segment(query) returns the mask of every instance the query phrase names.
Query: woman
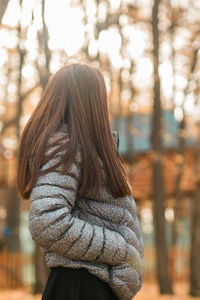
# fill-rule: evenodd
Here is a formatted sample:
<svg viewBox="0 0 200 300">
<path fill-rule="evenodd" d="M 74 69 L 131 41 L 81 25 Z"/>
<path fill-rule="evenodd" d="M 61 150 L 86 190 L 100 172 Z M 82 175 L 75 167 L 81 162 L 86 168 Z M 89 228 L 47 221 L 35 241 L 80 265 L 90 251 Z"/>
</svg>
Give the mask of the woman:
<svg viewBox="0 0 200 300">
<path fill-rule="evenodd" d="M 141 237 L 136 205 L 133 196 L 133 192 L 127 178 L 127 170 L 123 160 L 118 154 L 118 135 L 116 131 L 112 131 L 110 126 L 105 83 L 101 72 L 94 68 L 84 64 L 71 64 L 63 67 L 51 77 L 39 102 L 26 125 L 21 136 L 18 154 L 18 175 L 17 184 L 20 195 L 25 199 L 30 199 L 29 227 L 32 238 L 40 247 L 45 256 L 46 263 L 51 270 L 41 300 L 79 300 L 88 299 L 107 300 L 116 299 L 131 300 L 141 287 L 144 270 L 144 252 L 143 241 Z"/>
</svg>

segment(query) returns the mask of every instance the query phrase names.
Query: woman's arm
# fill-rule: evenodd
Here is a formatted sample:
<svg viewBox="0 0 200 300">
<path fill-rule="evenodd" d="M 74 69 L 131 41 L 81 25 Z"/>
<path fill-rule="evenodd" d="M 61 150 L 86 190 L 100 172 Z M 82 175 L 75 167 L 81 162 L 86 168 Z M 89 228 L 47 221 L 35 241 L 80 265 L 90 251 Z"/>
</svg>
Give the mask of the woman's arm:
<svg viewBox="0 0 200 300">
<path fill-rule="evenodd" d="M 69 259 L 88 261 L 95 261 L 112 265 L 116 265 L 124 261 L 131 259 L 134 254 L 135 249 L 130 245 L 126 241 L 119 233 L 90 223 L 73 216 L 71 212 L 75 204 L 77 192 L 78 182 L 80 172 L 76 159 L 70 168 L 67 174 L 62 175 L 58 172 L 58 168 L 43 176 L 39 176 L 30 196 L 29 225 L 29 229 L 33 240 L 46 250 L 54 252 Z M 41 169 L 51 166 L 57 162 L 58 156 L 48 161 Z"/>
</svg>

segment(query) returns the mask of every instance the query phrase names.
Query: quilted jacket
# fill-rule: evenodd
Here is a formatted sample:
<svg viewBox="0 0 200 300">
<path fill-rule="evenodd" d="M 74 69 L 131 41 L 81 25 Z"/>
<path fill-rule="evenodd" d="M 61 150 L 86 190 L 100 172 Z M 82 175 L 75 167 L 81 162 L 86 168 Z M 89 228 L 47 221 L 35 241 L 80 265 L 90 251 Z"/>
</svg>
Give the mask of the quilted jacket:
<svg viewBox="0 0 200 300">
<path fill-rule="evenodd" d="M 32 238 L 40 247 L 45 256 L 46 263 L 48 267 L 62 266 L 70 268 L 85 268 L 91 273 L 108 283 L 115 295 L 122 300 L 131 300 L 137 292 L 141 289 L 144 271 L 144 246 L 140 231 L 140 227 L 138 218 L 136 205 L 133 195 L 120 198 L 114 199 L 108 185 L 102 186 L 98 195 L 95 199 L 90 199 L 76 196 L 80 177 L 80 171 L 78 163 L 81 159 L 81 155 L 78 149 L 75 158 L 67 174 L 61 175 L 59 172 L 60 166 L 51 171 L 45 175 L 39 176 L 32 190 L 30 197 L 29 222 L 29 228 Z M 54 145 L 47 152 L 55 150 L 56 145 L 56 139 L 64 135 L 69 140 L 68 130 L 69 130 L 68 124 L 62 123 L 57 131 L 50 137 L 49 141 L 55 141 Z M 41 170 L 53 165 L 58 161 L 60 155 L 56 155 L 42 166 Z M 112 131 L 114 140 L 116 144 L 116 150 L 118 149 L 119 139 L 116 131 Z M 106 173 L 100 158 L 99 158 L 104 178 L 106 178 Z M 33 162 L 29 161 L 31 169 Z"/>
</svg>

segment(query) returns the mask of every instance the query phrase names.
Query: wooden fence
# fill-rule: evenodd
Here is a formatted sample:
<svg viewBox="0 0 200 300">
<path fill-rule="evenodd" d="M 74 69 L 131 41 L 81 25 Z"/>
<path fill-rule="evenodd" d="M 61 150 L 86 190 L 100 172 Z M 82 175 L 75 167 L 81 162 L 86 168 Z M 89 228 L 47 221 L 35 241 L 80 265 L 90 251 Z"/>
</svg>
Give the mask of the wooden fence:
<svg viewBox="0 0 200 300">
<path fill-rule="evenodd" d="M 9 288 L 24 288 L 32 290 L 35 280 L 35 272 L 33 258 L 32 254 L 14 253 L 4 251 L 0 251 L 0 289 Z M 189 251 L 183 248 L 177 248 L 170 249 L 169 254 L 169 271 L 172 276 L 173 281 L 188 281 L 189 277 Z M 144 281 L 150 282 L 155 280 L 156 276 L 156 264 L 155 257 L 156 253 L 155 248 L 145 248 L 145 268 Z"/>
<path fill-rule="evenodd" d="M 12 252 L 11 252 L 4 251 L 0 252 L 0 289 L 9 288 L 11 289 L 16 288 L 28 288 L 26 289 L 32 288 L 33 285 L 35 280 L 34 271 L 33 257 L 31 254 L 27 254 Z"/>
<path fill-rule="evenodd" d="M 189 280 L 189 250 L 182 247 L 173 247 L 175 248 L 170 248 L 168 252 L 168 263 L 169 261 L 168 268 L 169 273 L 171 276 L 173 281 L 184 282 Z M 144 254 L 145 258 L 145 267 L 144 280 L 149 281 L 147 282 L 154 281 L 156 278 L 156 249 L 153 247 L 148 247 L 150 248 L 145 248 Z"/>
</svg>

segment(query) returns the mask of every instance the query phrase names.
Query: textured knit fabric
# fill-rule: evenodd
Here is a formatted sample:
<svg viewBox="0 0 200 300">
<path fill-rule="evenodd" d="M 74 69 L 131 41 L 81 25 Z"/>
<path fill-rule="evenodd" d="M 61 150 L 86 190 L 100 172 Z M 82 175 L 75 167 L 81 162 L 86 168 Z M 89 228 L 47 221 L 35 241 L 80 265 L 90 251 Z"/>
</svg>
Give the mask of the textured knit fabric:
<svg viewBox="0 0 200 300">
<path fill-rule="evenodd" d="M 47 283 L 43 292 L 41 300 L 102 300 L 118 300 L 117 296 L 113 293 L 109 285 L 104 281 L 103 281 L 96 276 L 92 275 L 87 269 L 83 268 L 76 268 L 76 269 L 59 266 L 50 269 L 50 273 L 48 278 Z"/>
<path fill-rule="evenodd" d="M 61 175 L 59 172 L 60 166 L 51 171 L 45 175 L 38 176 L 37 182 L 33 188 L 30 197 L 29 224 L 29 229 L 33 240 L 38 243 L 45 256 L 46 262 L 48 267 L 62 266 L 73 268 L 85 268 L 92 274 L 98 277 L 109 284 L 114 294 L 121 300 L 131 300 L 136 293 L 140 290 L 144 272 L 144 247 L 141 235 L 136 205 L 133 195 L 114 199 L 108 185 L 102 186 L 98 195 L 95 199 L 87 199 L 82 197 L 78 197 L 77 191 L 80 180 L 80 171 L 79 164 L 81 160 L 81 152 L 79 148 L 75 156 L 75 159 L 67 174 Z M 69 140 L 69 128 L 67 124 L 61 123 L 60 127 L 51 137 L 49 141 L 55 141 L 54 146 L 47 151 L 49 153 L 55 149 L 57 137 L 65 136 Z M 41 167 L 41 171 L 53 165 L 60 159 L 58 154 Z M 113 130 L 113 138 L 116 144 L 116 149 L 119 142 L 117 132 Z M 106 183 L 106 173 L 100 158 L 99 158 L 104 178 Z M 59 154 L 63 154 L 62 150 Z"/>
</svg>

